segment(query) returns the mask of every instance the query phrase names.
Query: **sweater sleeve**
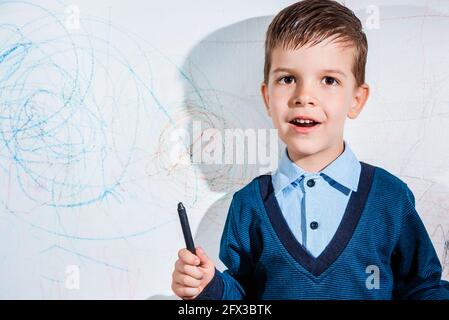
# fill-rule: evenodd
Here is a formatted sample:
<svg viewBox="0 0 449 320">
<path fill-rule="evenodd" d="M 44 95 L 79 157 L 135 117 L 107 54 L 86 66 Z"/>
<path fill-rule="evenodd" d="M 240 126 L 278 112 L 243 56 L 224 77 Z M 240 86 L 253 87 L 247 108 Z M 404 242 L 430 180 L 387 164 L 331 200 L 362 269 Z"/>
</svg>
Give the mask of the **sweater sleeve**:
<svg viewBox="0 0 449 320">
<path fill-rule="evenodd" d="M 248 299 L 251 285 L 250 281 L 253 268 L 252 260 L 249 248 L 249 242 L 241 239 L 249 239 L 248 231 L 245 227 L 245 223 L 241 221 L 242 217 L 242 213 L 239 207 L 238 202 L 234 194 L 228 213 L 221 239 L 219 256 L 221 260 L 228 269 L 222 272 L 216 269 L 214 277 L 211 281 L 196 299 L 201 300 L 207 299 L 210 300 L 239 300 Z"/>
<path fill-rule="evenodd" d="M 394 278 L 393 299 L 449 299 L 449 283 L 441 279 L 442 269 L 437 255 L 430 238 L 415 208 L 415 199 L 410 189 L 405 185 L 406 190 L 404 212 L 400 236 L 392 256 L 392 269 Z"/>
</svg>

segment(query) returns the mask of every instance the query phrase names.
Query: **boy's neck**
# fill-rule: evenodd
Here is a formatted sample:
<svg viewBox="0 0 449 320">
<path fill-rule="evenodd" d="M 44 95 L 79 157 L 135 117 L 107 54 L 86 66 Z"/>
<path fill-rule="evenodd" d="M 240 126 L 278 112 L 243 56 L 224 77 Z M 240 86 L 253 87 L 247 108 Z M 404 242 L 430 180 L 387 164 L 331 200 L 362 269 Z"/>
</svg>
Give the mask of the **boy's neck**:
<svg viewBox="0 0 449 320">
<path fill-rule="evenodd" d="M 296 154 L 292 152 L 287 149 L 288 156 L 290 160 L 305 171 L 311 173 L 318 173 L 326 167 L 336 159 L 343 153 L 344 149 L 344 143 L 342 140 L 341 143 L 337 144 L 331 148 L 325 149 L 317 153 L 307 155 L 301 154 Z"/>
</svg>

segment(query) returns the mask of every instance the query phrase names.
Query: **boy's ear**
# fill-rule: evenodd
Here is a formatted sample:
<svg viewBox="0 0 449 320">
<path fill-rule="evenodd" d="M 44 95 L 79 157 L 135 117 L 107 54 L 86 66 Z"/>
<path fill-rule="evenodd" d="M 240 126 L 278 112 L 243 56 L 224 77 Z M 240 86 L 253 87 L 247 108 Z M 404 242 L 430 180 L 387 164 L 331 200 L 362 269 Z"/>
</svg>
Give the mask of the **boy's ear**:
<svg viewBox="0 0 449 320">
<path fill-rule="evenodd" d="M 356 89 L 356 92 L 353 98 L 352 104 L 350 109 L 349 110 L 347 115 L 349 119 L 354 119 L 359 115 L 363 108 L 369 96 L 370 89 L 369 88 L 368 84 L 364 83 Z"/>
<path fill-rule="evenodd" d="M 261 85 L 261 93 L 263 98 L 264 104 L 266 108 L 268 116 L 271 117 L 271 115 L 269 105 L 269 101 L 268 88 L 267 84 L 263 81 Z"/>
</svg>

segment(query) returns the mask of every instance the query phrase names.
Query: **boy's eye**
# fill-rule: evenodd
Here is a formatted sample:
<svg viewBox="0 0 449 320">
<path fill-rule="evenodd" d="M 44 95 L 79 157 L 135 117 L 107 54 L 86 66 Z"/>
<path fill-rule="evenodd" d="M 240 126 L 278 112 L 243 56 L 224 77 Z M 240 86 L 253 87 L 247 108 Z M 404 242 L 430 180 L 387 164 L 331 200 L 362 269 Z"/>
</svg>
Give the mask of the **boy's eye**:
<svg viewBox="0 0 449 320">
<path fill-rule="evenodd" d="M 294 78 L 293 76 L 285 76 L 281 78 L 278 81 L 279 83 L 284 84 L 289 84 L 293 83 L 295 79 Z"/>
<path fill-rule="evenodd" d="M 324 83 L 327 85 L 333 86 L 334 85 L 338 85 L 339 83 L 336 79 L 332 77 L 327 76 L 323 78 Z"/>
</svg>

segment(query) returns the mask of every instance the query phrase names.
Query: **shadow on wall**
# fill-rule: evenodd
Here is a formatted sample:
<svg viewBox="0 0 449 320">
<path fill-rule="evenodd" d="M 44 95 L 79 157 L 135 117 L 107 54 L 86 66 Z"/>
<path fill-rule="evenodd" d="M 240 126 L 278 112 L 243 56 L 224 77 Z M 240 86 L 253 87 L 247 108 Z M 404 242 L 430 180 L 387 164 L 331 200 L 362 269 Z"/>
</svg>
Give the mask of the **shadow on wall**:
<svg viewBox="0 0 449 320">
<path fill-rule="evenodd" d="M 226 269 L 218 257 L 222 231 L 233 194 L 247 184 L 254 178 L 270 170 L 268 163 L 259 157 L 250 160 L 248 155 L 257 155 L 256 146 L 259 139 L 258 129 L 262 129 L 266 140 L 263 156 L 270 156 L 279 159 L 278 139 L 276 135 L 276 149 L 270 148 L 270 135 L 267 129 L 273 128 L 271 121 L 266 112 L 260 92 L 260 86 L 263 80 L 264 50 L 265 32 L 273 17 L 265 16 L 242 21 L 214 32 L 194 47 L 184 65 L 183 69 L 194 82 L 185 86 L 186 108 L 190 118 L 190 126 L 201 124 L 201 132 L 197 135 L 193 134 L 192 155 L 204 152 L 212 155 L 216 152 L 222 150 L 222 163 L 216 164 L 198 163 L 192 163 L 199 172 L 200 178 L 206 181 L 211 191 L 224 193 L 222 197 L 210 206 L 199 225 L 195 237 L 196 245 L 202 246 L 220 271 Z M 237 143 L 228 145 L 225 130 L 249 130 L 254 133 L 255 140 L 245 139 L 244 148 L 240 149 Z M 218 129 L 213 139 L 206 139 L 198 146 L 203 135 L 211 128 Z M 233 152 L 234 158 L 232 164 L 226 164 L 224 157 L 230 148 Z M 244 154 L 244 161 L 239 161 L 236 156 L 239 152 Z"/>
<path fill-rule="evenodd" d="M 248 157 L 248 150 L 257 145 L 257 141 L 251 142 L 251 138 L 244 139 L 244 148 L 239 153 L 245 152 L 244 162 L 239 162 L 236 155 L 240 150 L 236 139 L 233 147 L 234 159 L 230 164 L 225 164 L 225 130 L 250 129 L 257 137 L 258 129 L 264 129 L 266 141 L 266 157 L 270 156 L 270 137 L 268 129 L 272 128 L 271 120 L 267 115 L 260 92 L 260 85 L 263 80 L 264 46 L 265 33 L 272 16 L 267 16 L 245 20 L 220 29 L 207 36 L 191 50 L 182 68 L 185 99 L 182 115 L 175 117 L 185 123 L 176 123 L 176 127 L 182 127 L 188 131 L 192 140 L 186 144 L 195 173 L 195 178 L 205 181 L 210 191 L 224 194 L 216 202 L 211 205 L 203 217 L 194 236 L 195 245 L 203 247 L 218 269 L 223 271 L 225 268 L 218 256 L 222 231 L 233 194 L 257 176 L 271 170 L 267 162 L 260 164 L 258 157 L 252 162 Z M 148 299 L 180 299 L 175 296 L 155 295 Z M 215 158 L 213 163 L 201 156 L 205 154 Z M 276 136 L 276 151 L 280 149 Z M 279 158 L 278 152 L 271 157 Z M 258 154 L 250 150 L 251 154 Z"/>
</svg>

